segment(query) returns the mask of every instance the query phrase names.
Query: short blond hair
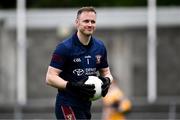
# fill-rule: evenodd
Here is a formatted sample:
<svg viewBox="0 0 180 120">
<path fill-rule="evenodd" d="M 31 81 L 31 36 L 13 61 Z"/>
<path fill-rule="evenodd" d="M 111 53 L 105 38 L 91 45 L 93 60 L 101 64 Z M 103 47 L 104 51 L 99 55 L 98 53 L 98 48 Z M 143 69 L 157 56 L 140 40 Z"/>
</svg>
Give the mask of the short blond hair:
<svg viewBox="0 0 180 120">
<path fill-rule="evenodd" d="M 77 14 L 77 18 L 82 14 L 80 13 L 87 12 L 94 12 L 96 15 L 96 11 L 94 7 L 90 6 L 85 6 L 87 7 L 83 7 L 78 10 Z"/>
</svg>

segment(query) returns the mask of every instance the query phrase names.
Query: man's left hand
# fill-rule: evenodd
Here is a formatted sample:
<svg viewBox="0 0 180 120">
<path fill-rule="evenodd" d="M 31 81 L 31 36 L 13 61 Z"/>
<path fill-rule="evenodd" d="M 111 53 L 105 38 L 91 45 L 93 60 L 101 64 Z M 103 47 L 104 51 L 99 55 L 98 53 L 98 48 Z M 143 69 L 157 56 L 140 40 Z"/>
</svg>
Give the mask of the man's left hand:
<svg viewBox="0 0 180 120">
<path fill-rule="evenodd" d="M 102 93 L 101 93 L 103 97 L 105 97 L 107 93 L 111 83 L 109 78 L 107 77 L 105 77 L 99 76 L 99 79 L 101 79 L 103 83 L 101 87 L 102 89 Z"/>
</svg>

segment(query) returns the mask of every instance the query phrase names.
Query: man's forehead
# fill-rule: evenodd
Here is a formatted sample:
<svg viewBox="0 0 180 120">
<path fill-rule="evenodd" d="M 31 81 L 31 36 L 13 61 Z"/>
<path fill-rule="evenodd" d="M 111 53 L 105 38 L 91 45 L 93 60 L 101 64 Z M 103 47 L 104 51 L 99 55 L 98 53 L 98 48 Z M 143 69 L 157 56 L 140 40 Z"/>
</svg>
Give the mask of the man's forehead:
<svg viewBox="0 0 180 120">
<path fill-rule="evenodd" d="M 90 11 L 86 11 L 82 12 L 79 16 L 79 18 L 87 17 L 91 17 L 95 18 L 96 16 L 96 14 L 94 12 Z"/>
</svg>

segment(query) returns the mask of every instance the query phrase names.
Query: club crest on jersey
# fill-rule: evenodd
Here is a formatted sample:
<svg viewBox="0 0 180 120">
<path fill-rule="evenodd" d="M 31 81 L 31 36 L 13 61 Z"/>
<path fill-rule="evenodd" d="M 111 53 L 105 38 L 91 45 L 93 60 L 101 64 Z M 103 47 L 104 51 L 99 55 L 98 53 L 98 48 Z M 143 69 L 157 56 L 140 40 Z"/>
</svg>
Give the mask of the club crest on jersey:
<svg viewBox="0 0 180 120">
<path fill-rule="evenodd" d="M 94 56 L 96 57 L 96 64 L 100 64 L 101 60 L 101 57 L 103 56 L 99 55 Z"/>
<path fill-rule="evenodd" d="M 84 70 L 82 69 L 77 69 L 73 70 L 73 73 L 78 76 L 80 76 L 84 74 Z"/>
</svg>

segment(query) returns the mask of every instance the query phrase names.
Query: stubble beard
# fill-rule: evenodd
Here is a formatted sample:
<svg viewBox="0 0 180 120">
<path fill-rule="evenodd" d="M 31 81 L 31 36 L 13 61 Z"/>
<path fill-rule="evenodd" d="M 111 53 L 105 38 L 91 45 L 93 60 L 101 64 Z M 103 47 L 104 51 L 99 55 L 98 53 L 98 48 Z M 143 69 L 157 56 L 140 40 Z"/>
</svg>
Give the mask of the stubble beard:
<svg viewBox="0 0 180 120">
<path fill-rule="evenodd" d="M 88 32 L 81 30 L 80 29 L 81 34 L 83 34 L 85 36 L 89 37 L 94 33 L 94 29 L 92 32 Z"/>
</svg>

